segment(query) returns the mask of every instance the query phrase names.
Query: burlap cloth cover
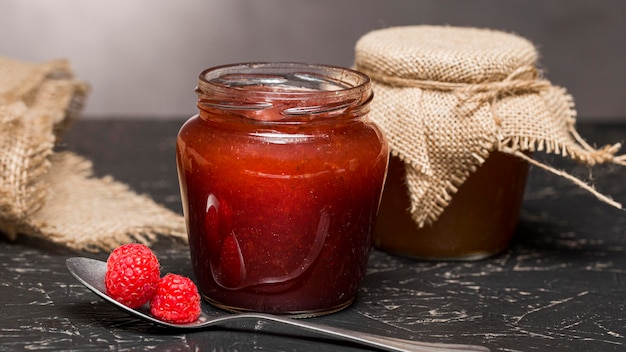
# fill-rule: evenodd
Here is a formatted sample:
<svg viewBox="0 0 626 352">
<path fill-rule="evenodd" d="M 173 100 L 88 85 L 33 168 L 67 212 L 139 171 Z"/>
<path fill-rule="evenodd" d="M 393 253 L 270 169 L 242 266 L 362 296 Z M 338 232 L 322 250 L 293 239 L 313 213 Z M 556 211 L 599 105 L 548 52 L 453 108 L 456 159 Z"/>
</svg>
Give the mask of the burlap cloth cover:
<svg viewBox="0 0 626 352">
<path fill-rule="evenodd" d="M 608 162 L 625 165 L 625 156 L 615 157 L 619 144 L 594 149 L 581 139 L 574 127 L 576 114 L 571 96 L 562 88 L 554 86 L 540 76 L 536 68 L 537 52 L 532 43 L 516 35 L 485 29 L 438 26 L 408 26 L 377 30 L 366 34 L 356 43 L 355 68 L 371 76 L 375 97 L 369 117 L 383 129 L 389 141 L 392 154 L 404 160 L 413 220 L 421 227 L 435 221 L 452 199 L 459 186 L 479 167 L 492 152 L 497 151 L 517 156 L 535 165 L 569 179 L 611 205 L 621 207 L 618 203 L 596 191 L 586 183 L 564 172 L 530 158 L 526 152 L 542 151 L 561 155 L 590 166 Z"/>
<path fill-rule="evenodd" d="M 186 240 L 185 223 L 181 216 L 157 204 L 146 196 L 136 194 L 125 185 L 115 181 L 110 177 L 94 178 L 90 161 L 70 152 L 54 153 L 54 146 L 61 133 L 80 112 L 88 90 L 86 84 L 75 79 L 67 61 L 61 60 L 38 64 L 25 63 L 0 56 L 0 232 L 10 239 L 14 239 L 20 234 L 36 236 L 77 249 L 88 250 L 109 250 L 122 243 L 139 241 L 148 244 L 161 235 Z"/>
</svg>

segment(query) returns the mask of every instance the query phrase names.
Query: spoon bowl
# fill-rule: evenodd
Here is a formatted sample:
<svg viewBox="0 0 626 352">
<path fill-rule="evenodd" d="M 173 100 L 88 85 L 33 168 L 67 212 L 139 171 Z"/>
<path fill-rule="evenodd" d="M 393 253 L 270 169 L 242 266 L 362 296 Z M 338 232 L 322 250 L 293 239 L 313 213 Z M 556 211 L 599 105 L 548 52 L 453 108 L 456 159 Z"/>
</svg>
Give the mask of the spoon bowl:
<svg viewBox="0 0 626 352">
<path fill-rule="evenodd" d="M 203 311 L 200 316 L 195 322 L 184 324 L 175 324 L 162 321 L 150 315 L 147 305 L 137 309 L 130 308 L 118 302 L 107 295 L 104 282 L 104 277 L 107 269 L 106 262 L 83 257 L 73 257 L 66 260 L 66 265 L 70 273 L 80 282 L 100 297 L 121 309 L 135 316 L 162 326 L 179 329 L 198 330 L 235 321 L 267 321 L 299 328 L 325 336 L 387 351 L 418 352 L 445 352 L 472 351 L 489 352 L 488 348 L 481 346 L 458 344 L 432 343 L 399 339 L 329 326 L 325 326 L 309 322 L 274 315 L 259 313 L 225 314 L 221 316 L 212 316 Z"/>
</svg>

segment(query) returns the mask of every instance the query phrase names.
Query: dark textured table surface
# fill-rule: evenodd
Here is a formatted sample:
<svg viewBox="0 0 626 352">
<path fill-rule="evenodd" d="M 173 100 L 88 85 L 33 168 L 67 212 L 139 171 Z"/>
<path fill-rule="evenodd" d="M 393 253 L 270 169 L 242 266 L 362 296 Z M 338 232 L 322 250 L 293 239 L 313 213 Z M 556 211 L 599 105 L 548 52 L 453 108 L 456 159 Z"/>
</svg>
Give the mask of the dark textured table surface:
<svg viewBox="0 0 626 352">
<path fill-rule="evenodd" d="M 497 351 L 626 351 L 626 212 L 605 205 L 567 181 L 535 168 L 531 172 L 517 234 L 510 250 L 496 257 L 476 262 L 428 262 L 412 260 L 373 250 L 368 271 L 356 302 L 345 311 L 311 320 L 320 323 L 404 338 L 440 342 L 481 344 Z M 82 350 L 307 351 L 357 351 L 358 347 L 289 330 L 273 329 L 271 333 L 254 332 L 254 326 L 234 325 L 207 331 L 188 333 L 156 327 L 131 317 L 101 300 L 73 279 L 65 268 L 65 258 L 79 254 L 105 260 L 107 254 L 77 253 L 65 248 L 22 236 L 12 243 L 0 236 L 0 350 Z M 180 213 L 180 200 L 174 162 L 175 135 L 183 120 L 161 122 L 147 121 L 83 120 L 74 125 L 58 148 L 72 150 L 93 160 L 97 175 L 110 175 Z M 592 177 L 597 189 L 626 204 L 626 167 L 602 166 L 593 170 Z M 191 276 L 188 252 L 183 245 L 162 241 L 153 246 L 164 269 Z M 601 125 L 579 124 L 578 129 L 588 141 L 598 145 L 626 140 L 626 124 Z M 585 178 L 590 176 L 588 170 L 546 155 L 547 160 Z"/>
</svg>

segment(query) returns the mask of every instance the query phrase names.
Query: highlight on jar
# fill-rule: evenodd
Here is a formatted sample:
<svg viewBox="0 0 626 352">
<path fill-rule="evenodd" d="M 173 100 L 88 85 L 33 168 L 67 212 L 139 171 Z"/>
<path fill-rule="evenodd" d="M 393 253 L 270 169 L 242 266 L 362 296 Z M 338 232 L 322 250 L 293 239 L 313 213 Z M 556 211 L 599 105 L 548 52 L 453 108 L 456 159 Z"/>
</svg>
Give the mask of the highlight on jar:
<svg viewBox="0 0 626 352">
<path fill-rule="evenodd" d="M 365 274 L 389 158 L 388 144 L 381 130 L 368 119 L 369 106 L 373 96 L 369 77 L 357 71 L 340 67 L 294 63 L 248 63 L 222 66 L 205 70 L 200 74 L 197 88 L 199 113 L 185 122 L 178 133 L 176 158 L 184 213 L 187 224 L 193 271 L 203 298 L 215 306 L 232 311 L 253 311 L 302 317 L 316 316 L 341 310 L 352 303 Z"/>
</svg>

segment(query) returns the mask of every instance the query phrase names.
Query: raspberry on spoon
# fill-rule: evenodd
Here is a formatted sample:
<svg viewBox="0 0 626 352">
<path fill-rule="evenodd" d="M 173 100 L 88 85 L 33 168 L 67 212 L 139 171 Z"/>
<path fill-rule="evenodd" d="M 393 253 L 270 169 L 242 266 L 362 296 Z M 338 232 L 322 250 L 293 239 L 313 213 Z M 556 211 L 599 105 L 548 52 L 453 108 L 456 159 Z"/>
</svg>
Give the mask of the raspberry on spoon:
<svg viewBox="0 0 626 352">
<path fill-rule="evenodd" d="M 175 274 L 167 274 L 159 281 L 157 290 L 150 303 L 150 312 L 154 317 L 167 322 L 180 324 L 193 322 L 197 320 L 201 312 L 200 296 L 196 286 L 192 280 L 183 276 Z"/>
<path fill-rule="evenodd" d="M 105 286 L 107 294 L 121 303 L 131 308 L 136 308 L 148 303 L 156 291 L 158 282 L 160 277 L 160 269 L 158 260 L 154 253 L 146 246 L 142 244 L 133 243 L 123 245 L 115 249 L 110 255 L 107 261 L 107 270 L 105 276 Z"/>
</svg>

